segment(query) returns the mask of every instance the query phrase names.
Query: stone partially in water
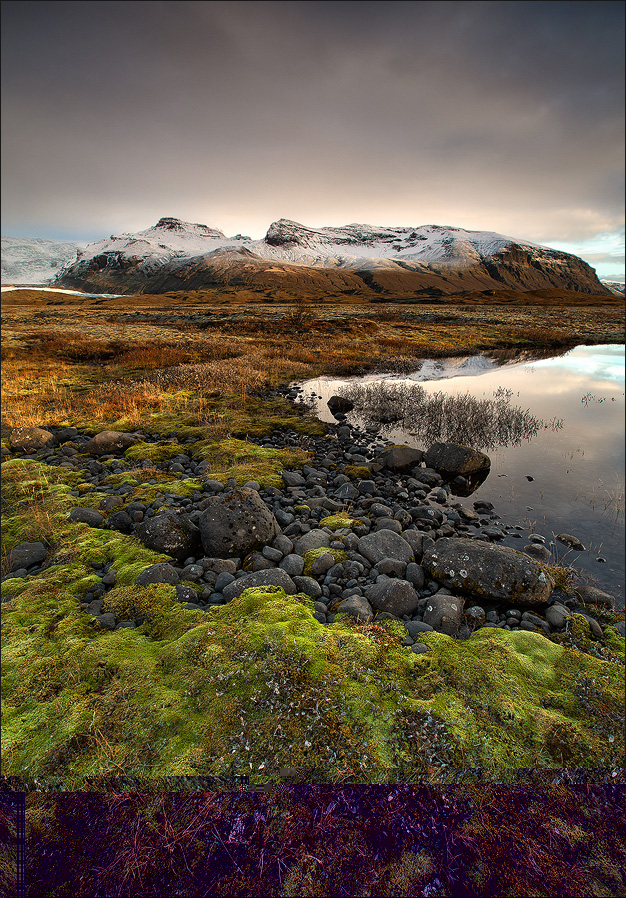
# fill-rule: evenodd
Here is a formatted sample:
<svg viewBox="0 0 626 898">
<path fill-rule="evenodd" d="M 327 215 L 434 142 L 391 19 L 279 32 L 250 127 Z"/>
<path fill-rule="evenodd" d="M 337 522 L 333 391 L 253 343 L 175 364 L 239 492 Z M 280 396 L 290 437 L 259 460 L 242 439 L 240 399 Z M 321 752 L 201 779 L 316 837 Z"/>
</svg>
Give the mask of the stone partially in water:
<svg viewBox="0 0 626 898">
<path fill-rule="evenodd" d="M 511 548 L 469 539 L 442 538 L 424 552 L 422 565 L 433 579 L 451 589 L 474 596 L 500 602 L 530 604 L 546 603 L 554 587 L 554 582 L 537 562 Z"/>
<path fill-rule="evenodd" d="M 425 459 L 427 466 L 432 468 L 448 478 L 452 478 L 461 475 L 466 477 L 473 474 L 477 474 L 488 471 L 491 465 L 491 460 L 487 455 L 477 450 L 453 443 L 436 442 L 432 444 L 426 453 Z"/>
</svg>

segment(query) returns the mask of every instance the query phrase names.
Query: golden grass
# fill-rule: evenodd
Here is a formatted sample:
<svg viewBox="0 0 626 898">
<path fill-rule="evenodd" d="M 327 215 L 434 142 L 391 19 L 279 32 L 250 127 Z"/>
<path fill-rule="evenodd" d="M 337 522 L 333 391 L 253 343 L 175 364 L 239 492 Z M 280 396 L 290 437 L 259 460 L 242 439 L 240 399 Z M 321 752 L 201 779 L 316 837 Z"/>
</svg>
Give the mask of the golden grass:
<svg viewBox="0 0 626 898">
<path fill-rule="evenodd" d="M 38 291 L 16 291 L 3 301 L 3 356 L 2 377 L 3 427 L 71 424 L 94 427 L 120 424 L 133 429 L 177 416 L 189 423 L 212 422 L 225 433 L 230 412 L 245 409 L 251 396 L 267 388 L 324 374 L 349 375 L 383 367 L 412 368 L 423 358 L 478 352 L 485 350 L 572 346 L 580 342 L 619 342 L 623 326 L 623 310 L 610 296 L 602 306 L 597 297 L 585 297 L 585 305 L 559 303 L 554 297 L 529 297 L 524 307 L 503 296 L 498 307 L 493 297 L 464 297 L 442 304 L 359 304 L 352 299 L 334 303 L 248 304 L 212 296 L 199 303 L 202 294 L 138 297 L 101 301 L 56 298 L 45 306 Z"/>
</svg>

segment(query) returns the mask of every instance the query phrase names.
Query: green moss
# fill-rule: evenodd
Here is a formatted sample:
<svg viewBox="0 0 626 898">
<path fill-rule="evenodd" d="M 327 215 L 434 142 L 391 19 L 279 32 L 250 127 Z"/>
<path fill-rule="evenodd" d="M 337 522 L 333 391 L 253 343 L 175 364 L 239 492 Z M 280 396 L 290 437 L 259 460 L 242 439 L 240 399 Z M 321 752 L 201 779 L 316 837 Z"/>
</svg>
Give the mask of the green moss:
<svg viewBox="0 0 626 898">
<path fill-rule="evenodd" d="M 348 465 L 343 468 L 342 473 L 353 481 L 358 480 L 369 479 L 371 476 L 371 472 L 368 466 L 360 466 Z"/>
<path fill-rule="evenodd" d="M 608 649 L 613 652 L 617 659 L 621 659 L 622 663 L 625 661 L 625 650 L 626 642 L 624 636 L 623 638 L 613 626 L 604 627 L 604 631 L 605 642 Z"/>
<path fill-rule="evenodd" d="M 304 568 L 304 574 L 309 575 L 311 571 L 311 567 L 315 559 L 327 554 L 332 555 L 336 563 L 342 562 L 346 560 L 348 556 L 344 550 L 327 547 L 322 547 L 322 548 L 310 550 L 303 556 L 305 565 Z"/>
<path fill-rule="evenodd" d="M 148 443 L 140 441 L 132 445 L 126 450 L 125 455 L 127 459 L 135 461 L 142 461 L 149 459 L 156 464 L 168 461 L 175 456 L 184 453 L 188 447 L 174 441 L 169 440 L 153 443 Z"/>
<path fill-rule="evenodd" d="M 327 527 L 334 531 L 341 529 L 349 529 L 360 525 L 362 521 L 352 518 L 348 515 L 339 513 L 341 514 L 332 515 L 325 518 L 320 521 L 320 527 Z"/>
<path fill-rule="evenodd" d="M 229 478 L 234 478 L 239 486 L 250 481 L 259 483 L 262 488 L 273 486 L 280 489 L 284 486 L 280 472 L 287 468 L 300 466 L 308 460 L 309 454 L 300 450 L 266 448 L 247 441 L 232 438 L 219 441 L 206 440 L 197 442 L 193 448 L 194 457 L 209 460 L 211 464 L 211 477 L 225 483 Z"/>
</svg>

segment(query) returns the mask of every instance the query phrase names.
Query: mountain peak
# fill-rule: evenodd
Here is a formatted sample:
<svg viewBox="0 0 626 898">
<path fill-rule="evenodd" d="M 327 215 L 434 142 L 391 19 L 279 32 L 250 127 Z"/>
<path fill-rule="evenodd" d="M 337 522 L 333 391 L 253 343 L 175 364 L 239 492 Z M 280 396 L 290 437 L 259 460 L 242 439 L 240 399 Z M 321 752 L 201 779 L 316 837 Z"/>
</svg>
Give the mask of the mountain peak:
<svg viewBox="0 0 626 898">
<path fill-rule="evenodd" d="M 225 236 L 221 230 L 211 228 L 203 224 L 186 222 L 174 217 L 163 217 L 151 228 L 147 229 L 143 234 L 153 233 L 157 231 L 164 231 L 180 235 L 201 236 L 224 238 Z"/>
</svg>

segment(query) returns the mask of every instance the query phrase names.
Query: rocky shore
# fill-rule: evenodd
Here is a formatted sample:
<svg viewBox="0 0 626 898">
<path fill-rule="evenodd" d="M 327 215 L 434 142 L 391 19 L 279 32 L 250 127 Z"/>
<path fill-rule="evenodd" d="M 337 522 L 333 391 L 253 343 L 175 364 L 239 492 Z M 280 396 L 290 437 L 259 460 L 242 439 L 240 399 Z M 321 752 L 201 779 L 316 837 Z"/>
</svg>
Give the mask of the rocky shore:
<svg viewBox="0 0 626 898">
<path fill-rule="evenodd" d="M 182 607 L 206 611 L 229 602 L 250 587 L 277 586 L 287 595 L 304 594 L 315 602 L 315 620 L 328 625 L 345 613 L 360 622 L 394 620 L 404 623 L 406 647 L 416 654 L 429 651 L 419 635 L 434 630 L 462 640 L 481 627 L 533 631 L 566 643 L 574 627 L 585 630 L 590 648 L 603 645 L 606 614 L 615 609 L 613 597 L 589 585 L 579 585 L 575 591 L 555 588 L 544 538 L 520 525 L 503 524 L 491 503 L 459 498 L 458 492 L 470 494 L 472 476 L 485 476 L 490 460 L 481 453 L 440 442 L 424 451 L 380 442 L 374 430 L 349 427 L 337 406 L 337 422 L 323 438 L 305 438 L 310 461 L 299 469 L 282 471 L 282 488 L 213 479 L 209 462 L 197 459 L 194 439 L 146 432 L 86 434 L 74 428 L 25 428 L 13 430 L 3 454 L 82 472 L 81 489 L 69 492 L 77 500 L 69 519 L 136 537 L 148 548 L 171 558 L 144 568 L 135 579 L 137 584 L 173 584 Z M 91 563 L 99 581 L 77 599 L 97 627 L 111 630 L 141 626 L 142 618 L 123 619 L 107 603 L 107 593 L 116 586 L 116 572 L 113 562 Z M 4 579 L 35 576 L 50 563 L 45 544 L 23 542 L 9 552 Z M 158 478 L 146 483 L 155 498 L 139 501 L 131 473 L 137 466 L 166 473 L 174 479 L 160 491 Z M 260 447 L 273 450 L 302 446 L 302 435 L 286 430 L 256 441 Z M 520 552 L 498 544 L 506 535 L 520 539 Z M 612 615 L 611 622 L 623 637 L 625 622 Z M 157 462 L 167 442 L 166 460 Z M 576 539 L 568 534 L 559 534 L 563 541 Z M 188 489 L 171 489 L 176 481 Z M 111 485 L 111 474 L 123 475 Z"/>
</svg>

